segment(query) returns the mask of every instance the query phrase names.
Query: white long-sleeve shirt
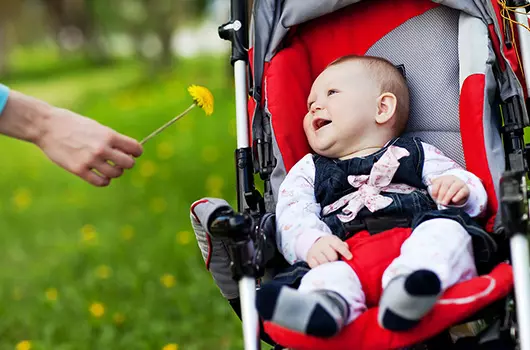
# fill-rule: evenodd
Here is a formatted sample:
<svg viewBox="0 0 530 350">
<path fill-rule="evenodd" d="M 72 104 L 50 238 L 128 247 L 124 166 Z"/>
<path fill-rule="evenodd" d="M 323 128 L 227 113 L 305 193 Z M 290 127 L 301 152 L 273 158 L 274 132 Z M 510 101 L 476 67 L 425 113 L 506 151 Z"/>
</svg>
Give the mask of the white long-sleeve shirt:
<svg viewBox="0 0 530 350">
<path fill-rule="evenodd" d="M 290 170 L 280 187 L 276 209 L 277 241 L 278 248 L 290 264 L 300 261 L 305 261 L 309 250 L 316 240 L 323 236 L 332 234 L 331 230 L 321 219 L 321 206 L 316 200 L 314 192 L 315 168 L 312 154 L 307 154 Z M 487 202 L 487 194 L 479 178 L 473 174 L 465 170 L 454 161 L 444 156 L 442 152 L 430 144 L 422 143 L 424 151 L 424 163 L 422 177 L 423 182 L 431 194 L 432 180 L 440 176 L 453 175 L 465 182 L 470 192 L 468 199 L 461 207 L 470 217 L 475 217 L 481 214 L 485 210 Z M 447 208 L 438 204 L 439 209 Z"/>
</svg>

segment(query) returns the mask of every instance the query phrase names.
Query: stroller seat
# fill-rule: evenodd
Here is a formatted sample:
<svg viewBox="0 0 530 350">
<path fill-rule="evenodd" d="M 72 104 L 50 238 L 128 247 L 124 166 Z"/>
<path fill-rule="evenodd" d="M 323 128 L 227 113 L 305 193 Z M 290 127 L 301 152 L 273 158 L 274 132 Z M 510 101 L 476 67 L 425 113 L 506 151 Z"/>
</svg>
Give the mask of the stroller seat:
<svg viewBox="0 0 530 350">
<path fill-rule="evenodd" d="M 267 34 L 272 38 L 264 51 L 259 32 L 255 39 L 259 47 L 249 50 L 250 63 L 260 95 L 258 101 L 249 100 L 249 115 L 256 117 L 255 111 L 259 108 L 270 121 L 275 165 L 270 178 L 273 202 L 286 174 L 297 161 L 311 151 L 303 130 L 302 121 L 306 111 L 306 100 L 313 81 L 328 64 L 341 56 L 353 54 L 384 57 L 403 70 L 410 90 L 410 116 L 406 134 L 416 136 L 435 146 L 481 179 L 488 194 L 487 214 L 479 221 L 494 237 L 502 227 L 499 216 L 500 182 L 506 162 L 501 135 L 502 120 L 499 106 L 503 96 L 516 90 L 523 97 L 522 88 L 515 77 L 520 74 L 518 64 L 504 62 L 503 57 L 514 57 L 512 49 L 501 46 L 493 24 L 485 22 L 485 11 L 495 11 L 489 1 L 480 2 L 484 7 L 468 5 L 473 1 L 383 0 L 335 1 L 331 13 L 298 24 L 287 7 L 296 5 L 296 1 L 283 2 L 283 13 L 274 13 L 276 26 Z M 463 321 L 485 307 L 506 297 L 513 288 L 512 267 L 506 263 L 500 263 L 489 273 L 449 288 L 432 311 L 413 330 L 397 333 L 384 330 L 377 324 L 377 306 L 373 306 L 334 338 L 320 339 L 290 331 L 271 323 L 264 323 L 264 330 L 277 344 L 294 349 L 397 349 L 420 343 Z M 220 203 L 216 198 L 194 202 L 191 218 L 204 258 L 226 299 L 237 298 L 237 284 L 229 281 L 229 259 L 225 244 L 209 238 L 203 213 Z M 510 69 L 510 78 L 498 84 L 499 73 Z M 255 10 L 272 2 L 256 0 Z M 307 0 L 307 6 L 315 5 L 319 1 Z M 255 30 L 259 30 L 260 20 L 258 16 Z M 262 22 L 272 21 L 272 18 L 261 18 Z M 499 261 L 509 258 L 499 255 Z M 499 242 L 504 242 L 499 232 Z"/>
</svg>

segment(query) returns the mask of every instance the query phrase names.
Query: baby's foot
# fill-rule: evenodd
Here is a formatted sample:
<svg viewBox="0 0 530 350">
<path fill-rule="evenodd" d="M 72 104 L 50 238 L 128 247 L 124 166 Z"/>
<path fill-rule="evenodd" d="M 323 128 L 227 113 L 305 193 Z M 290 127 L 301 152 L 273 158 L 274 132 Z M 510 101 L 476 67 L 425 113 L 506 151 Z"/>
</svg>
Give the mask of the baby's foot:
<svg viewBox="0 0 530 350">
<path fill-rule="evenodd" d="M 419 323 L 422 317 L 428 313 L 433 308 L 441 293 L 441 283 L 437 275 L 433 272 L 429 270 L 418 270 L 407 276 L 399 276 L 390 281 L 383 293 L 380 301 L 378 319 L 379 323 L 383 328 L 394 331 L 405 331 L 411 329 Z"/>
<path fill-rule="evenodd" d="M 327 291 L 318 291 L 307 293 L 302 293 L 295 289 L 275 284 L 265 284 L 257 292 L 257 306 L 258 312 L 265 321 L 269 321 L 285 328 L 310 335 L 320 337 L 330 337 L 338 333 L 342 328 L 347 320 L 349 311 L 348 306 L 345 300 L 335 292 Z"/>
</svg>

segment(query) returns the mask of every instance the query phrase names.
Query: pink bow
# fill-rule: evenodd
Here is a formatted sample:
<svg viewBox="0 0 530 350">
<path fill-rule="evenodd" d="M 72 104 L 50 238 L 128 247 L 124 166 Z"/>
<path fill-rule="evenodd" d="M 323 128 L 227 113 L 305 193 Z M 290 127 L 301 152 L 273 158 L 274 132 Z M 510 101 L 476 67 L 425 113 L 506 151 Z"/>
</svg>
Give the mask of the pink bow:
<svg viewBox="0 0 530 350">
<path fill-rule="evenodd" d="M 404 184 L 391 184 L 392 179 L 400 165 L 399 159 L 411 155 L 406 149 L 395 146 L 390 146 L 380 159 L 373 165 L 370 175 L 352 175 L 348 176 L 348 182 L 358 190 L 340 198 L 340 199 L 324 208 L 322 213 L 325 215 L 329 214 L 343 207 L 342 214 L 337 215 L 340 221 L 347 222 L 353 220 L 361 209 L 366 206 L 372 212 L 382 209 L 390 205 L 393 201 L 391 198 L 380 195 L 380 192 L 409 193 L 415 190 L 415 188 Z"/>
</svg>

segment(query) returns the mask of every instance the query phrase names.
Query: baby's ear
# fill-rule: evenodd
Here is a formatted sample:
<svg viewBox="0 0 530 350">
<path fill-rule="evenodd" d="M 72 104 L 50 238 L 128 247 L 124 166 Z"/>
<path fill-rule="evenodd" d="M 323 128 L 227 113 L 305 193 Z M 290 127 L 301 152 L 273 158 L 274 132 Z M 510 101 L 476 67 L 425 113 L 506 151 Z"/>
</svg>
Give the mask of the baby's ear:
<svg viewBox="0 0 530 350">
<path fill-rule="evenodd" d="M 397 99 L 394 94 L 389 92 L 385 92 L 378 97 L 377 102 L 377 110 L 375 118 L 376 123 L 381 125 L 386 123 L 391 120 L 395 113 L 397 106 Z"/>
</svg>

